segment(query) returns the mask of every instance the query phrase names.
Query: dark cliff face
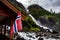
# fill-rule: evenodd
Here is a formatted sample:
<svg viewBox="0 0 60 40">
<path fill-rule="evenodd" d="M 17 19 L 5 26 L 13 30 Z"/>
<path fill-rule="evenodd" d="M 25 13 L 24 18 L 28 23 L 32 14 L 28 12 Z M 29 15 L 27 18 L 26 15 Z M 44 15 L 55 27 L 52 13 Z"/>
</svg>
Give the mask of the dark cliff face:
<svg viewBox="0 0 60 40">
<path fill-rule="evenodd" d="M 49 24 L 55 25 L 55 20 L 54 22 L 53 18 L 47 18 L 49 19 L 43 18 L 39 18 L 39 21 L 43 24 L 41 25 L 46 25 L 44 24 L 49 25 L 51 25 Z"/>
<path fill-rule="evenodd" d="M 52 29 L 53 30 L 57 32 L 60 32 L 60 24 L 58 23 L 57 25 L 55 20 L 54 19 L 54 18 L 49 17 L 48 19 L 44 18 L 40 18 L 36 20 L 38 20 L 42 23 L 41 24 L 47 27 Z"/>
<path fill-rule="evenodd" d="M 55 32 L 60 32 L 60 24 L 56 24 L 53 28 L 53 30 L 57 31 Z"/>
</svg>

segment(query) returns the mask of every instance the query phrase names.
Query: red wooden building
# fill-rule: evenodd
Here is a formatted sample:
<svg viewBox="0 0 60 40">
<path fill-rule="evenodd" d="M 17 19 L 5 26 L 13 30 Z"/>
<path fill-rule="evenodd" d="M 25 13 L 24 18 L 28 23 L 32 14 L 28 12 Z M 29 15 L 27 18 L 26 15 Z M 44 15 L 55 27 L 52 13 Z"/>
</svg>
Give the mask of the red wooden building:
<svg viewBox="0 0 60 40">
<path fill-rule="evenodd" d="M 20 11 L 15 7 L 17 6 L 15 6 L 7 0 L 0 0 L 0 33 L 1 35 L 5 35 L 6 33 L 6 25 L 9 25 L 10 27 L 11 23 L 11 21 L 12 23 L 15 19 L 17 15 L 17 13 Z M 22 15 L 22 20 L 24 20 L 26 16 L 23 12 Z M 3 38 L 3 37 L 2 36 L 2 38 Z M 4 40 L 5 40 L 5 39 L 4 38 Z"/>
</svg>

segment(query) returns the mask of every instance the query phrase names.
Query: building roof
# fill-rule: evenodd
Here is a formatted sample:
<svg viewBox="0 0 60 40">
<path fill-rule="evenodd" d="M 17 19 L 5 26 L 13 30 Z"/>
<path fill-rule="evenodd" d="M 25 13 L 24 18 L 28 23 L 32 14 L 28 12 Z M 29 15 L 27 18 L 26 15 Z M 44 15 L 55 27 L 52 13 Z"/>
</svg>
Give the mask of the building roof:
<svg viewBox="0 0 60 40">
<path fill-rule="evenodd" d="M 0 0 L 2 3 L 3 3 L 13 11 L 16 13 L 18 13 L 20 11 L 15 5 L 10 2 L 10 0 Z M 25 19 L 26 16 L 23 12 L 22 14 L 22 18 Z"/>
</svg>

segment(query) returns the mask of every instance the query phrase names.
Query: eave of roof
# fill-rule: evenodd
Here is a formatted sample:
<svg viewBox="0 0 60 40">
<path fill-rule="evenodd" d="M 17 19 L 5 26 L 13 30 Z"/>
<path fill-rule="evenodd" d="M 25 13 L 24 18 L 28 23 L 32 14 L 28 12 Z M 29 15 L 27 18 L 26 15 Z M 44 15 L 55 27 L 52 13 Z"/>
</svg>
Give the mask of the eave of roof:
<svg viewBox="0 0 60 40">
<path fill-rule="evenodd" d="M 10 3 L 9 4 L 8 0 L 0 0 L 2 2 L 12 10 L 16 13 L 20 11 Z"/>
<path fill-rule="evenodd" d="M 20 12 L 19 11 L 16 7 L 9 2 L 7 1 L 9 0 L 0 0 L 2 3 L 3 3 L 12 10 L 16 13 Z M 22 14 L 22 17 L 25 18 L 26 16 Z"/>
</svg>

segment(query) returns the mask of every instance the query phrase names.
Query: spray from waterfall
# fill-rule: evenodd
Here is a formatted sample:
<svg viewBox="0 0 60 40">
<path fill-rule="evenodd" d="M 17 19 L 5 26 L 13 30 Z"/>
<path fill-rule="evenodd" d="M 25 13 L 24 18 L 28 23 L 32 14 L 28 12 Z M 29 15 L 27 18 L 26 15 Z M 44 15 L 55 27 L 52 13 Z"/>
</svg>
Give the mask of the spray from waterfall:
<svg viewBox="0 0 60 40">
<path fill-rule="evenodd" d="M 49 29 L 52 33 L 52 29 L 48 28 L 49 27 L 44 26 L 40 23 L 41 22 L 37 20 L 30 14 L 28 14 L 36 24 L 37 25 L 45 29 Z"/>
</svg>

